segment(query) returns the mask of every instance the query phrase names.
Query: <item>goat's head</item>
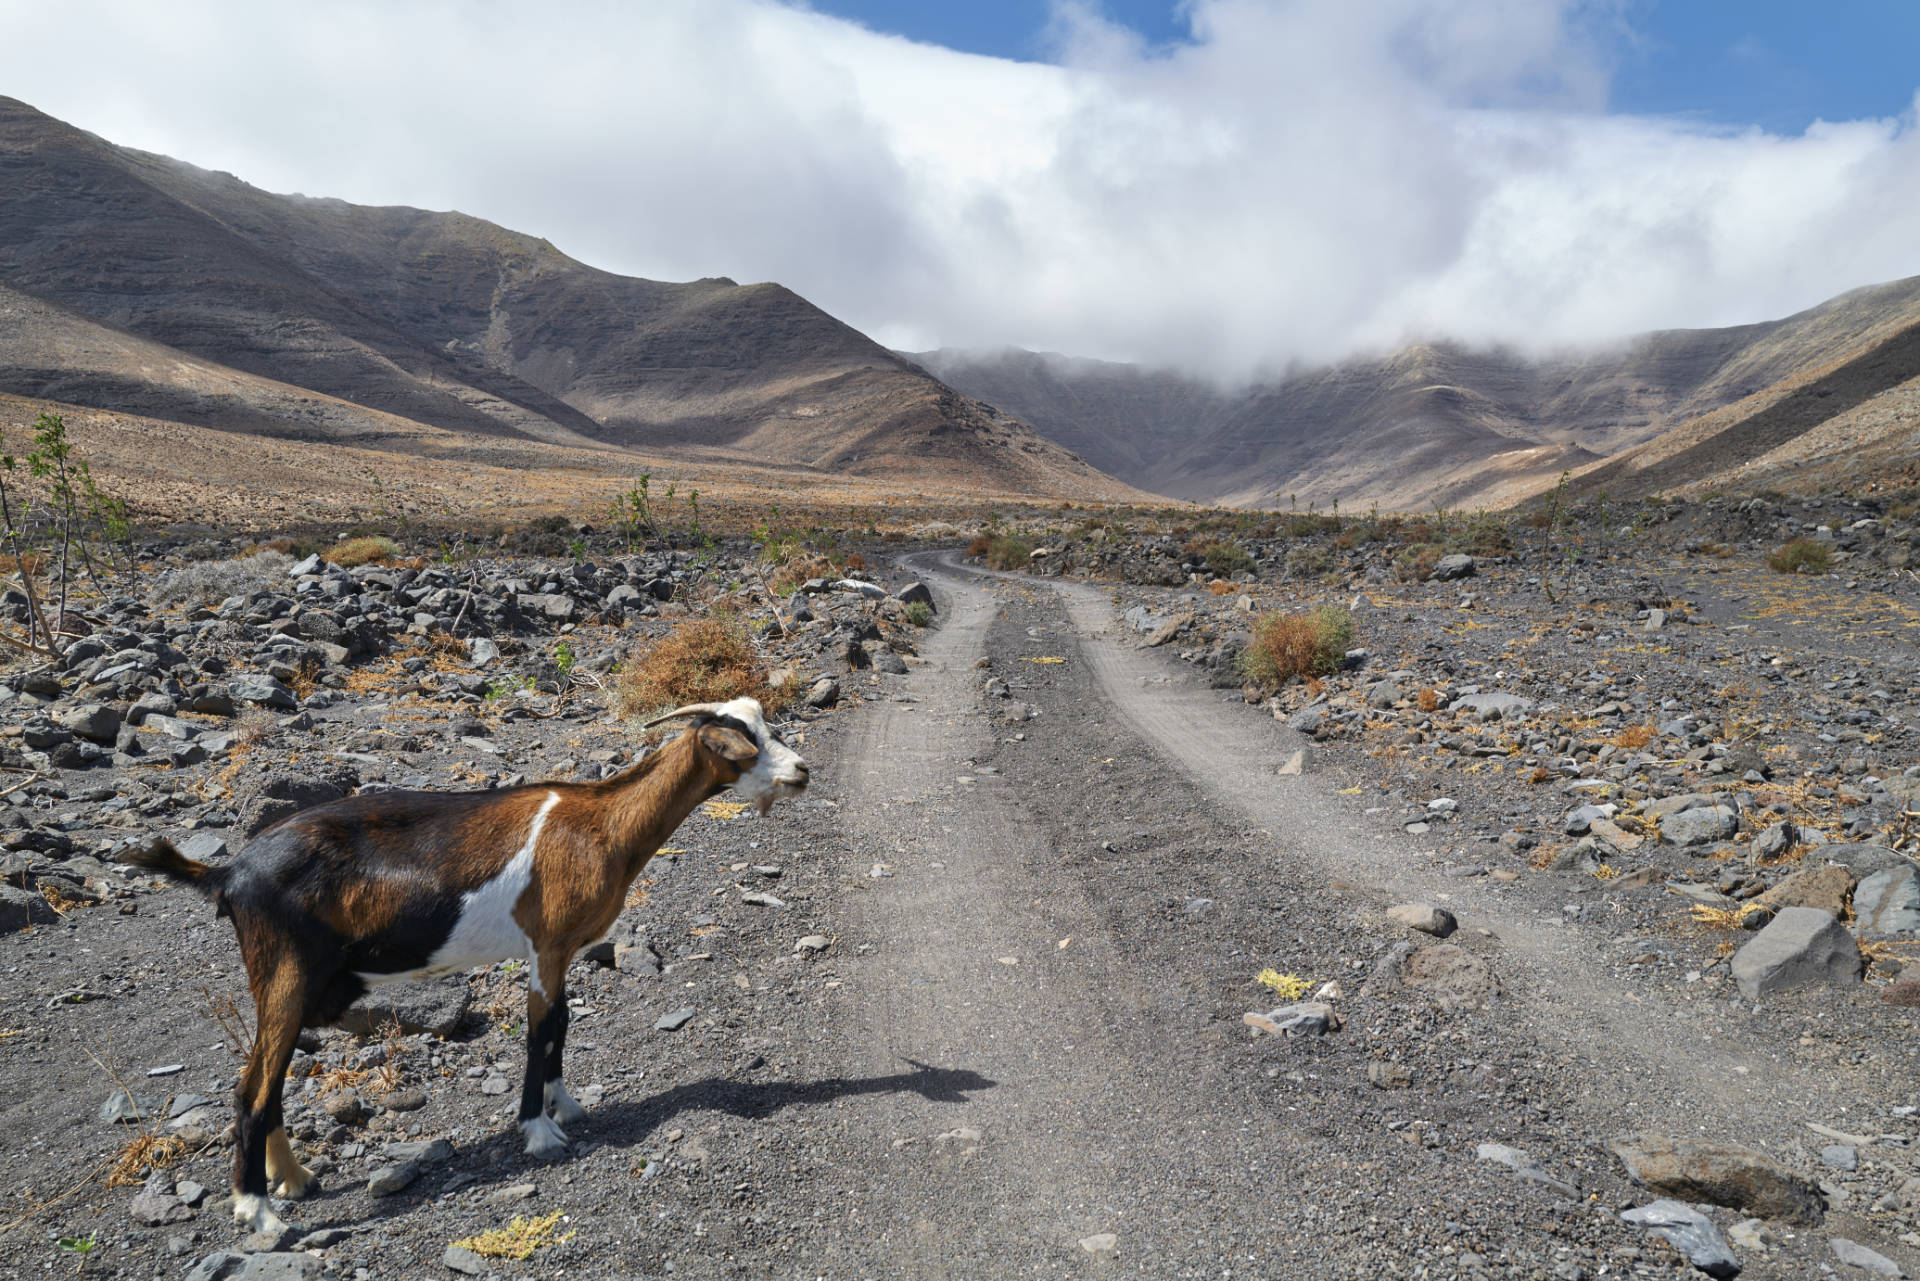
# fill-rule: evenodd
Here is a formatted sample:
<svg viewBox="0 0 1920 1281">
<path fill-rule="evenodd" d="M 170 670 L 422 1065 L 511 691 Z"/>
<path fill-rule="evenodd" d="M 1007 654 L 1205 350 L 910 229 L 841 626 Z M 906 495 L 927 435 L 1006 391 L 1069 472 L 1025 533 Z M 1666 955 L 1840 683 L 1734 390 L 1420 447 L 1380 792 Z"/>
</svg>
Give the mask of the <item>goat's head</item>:
<svg viewBox="0 0 1920 1281">
<path fill-rule="evenodd" d="M 754 698 L 742 697 L 726 703 L 689 705 L 647 722 L 648 727 L 673 719 L 692 719 L 691 733 L 696 739 L 698 749 L 711 760 L 722 783 L 765 814 L 778 797 L 796 795 L 808 785 L 809 773 L 806 762 L 777 737 L 765 721 L 762 707 Z"/>
</svg>

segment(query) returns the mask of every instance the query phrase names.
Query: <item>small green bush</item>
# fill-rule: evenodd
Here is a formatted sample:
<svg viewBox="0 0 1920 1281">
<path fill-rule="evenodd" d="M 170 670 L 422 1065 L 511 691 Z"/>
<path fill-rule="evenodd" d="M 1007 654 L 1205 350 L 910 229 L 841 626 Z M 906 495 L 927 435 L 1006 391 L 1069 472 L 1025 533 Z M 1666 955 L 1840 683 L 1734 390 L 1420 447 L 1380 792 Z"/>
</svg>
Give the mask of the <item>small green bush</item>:
<svg viewBox="0 0 1920 1281">
<path fill-rule="evenodd" d="M 1274 688 L 1293 678 L 1323 675 L 1336 669 L 1353 642 L 1353 619 L 1345 609 L 1328 605 L 1307 613 L 1290 614 L 1266 613 L 1255 620 L 1252 640 L 1242 652 L 1240 662 L 1243 675 L 1256 684 Z"/>
<path fill-rule="evenodd" d="M 1007 535 L 992 539 L 985 553 L 988 566 L 1000 570 L 1011 570 L 1024 567 L 1031 563 L 1032 546 L 1018 537 Z"/>
<path fill-rule="evenodd" d="M 1831 546 L 1824 542 L 1809 538 L 1798 538 L 1777 549 L 1768 558 L 1767 563 L 1772 570 L 1781 573 L 1824 573 L 1831 567 L 1833 555 Z"/>
<path fill-rule="evenodd" d="M 907 621 L 915 627 L 923 628 L 929 625 L 933 616 L 933 611 L 930 605 L 923 601 L 911 601 L 905 607 L 904 614 Z"/>
<path fill-rule="evenodd" d="M 1205 556 L 1206 565 L 1219 577 L 1230 578 L 1239 573 L 1252 573 L 1256 566 L 1251 555 L 1238 544 L 1230 541 L 1217 541 L 1206 547 Z"/>
</svg>

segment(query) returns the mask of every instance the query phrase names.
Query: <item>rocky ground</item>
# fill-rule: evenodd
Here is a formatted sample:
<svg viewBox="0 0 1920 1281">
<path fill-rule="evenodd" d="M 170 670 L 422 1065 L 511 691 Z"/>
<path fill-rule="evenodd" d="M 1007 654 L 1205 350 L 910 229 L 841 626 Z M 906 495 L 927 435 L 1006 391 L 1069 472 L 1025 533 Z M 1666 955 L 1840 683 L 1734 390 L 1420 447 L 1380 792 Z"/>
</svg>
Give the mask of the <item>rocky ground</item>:
<svg viewBox="0 0 1920 1281">
<path fill-rule="evenodd" d="M 1467 522 L 1355 539 L 1352 528 L 1182 530 L 1064 516 L 1034 523 L 1022 573 L 995 576 L 929 552 L 820 573 L 772 615 L 744 548 L 355 568 L 156 544 L 136 585 L 88 603 L 94 636 L 7 679 L 0 738 L 19 785 L 5 797 L 0 1134 L 0 1277 L 64 1268 L 127 1276 L 520 1275 L 1004 1276 L 1105 1270 L 1130 1275 L 1581 1277 L 1710 1274 L 1788 1277 L 1920 1273 L 1915 1021 L 1920 895 L 1906 813 L 1919 809 L 1911 518 L 1842 504 L 1676 505 L 1546 529 Z M 720 608 L 750 625 L 798 695 L 784 719 L 817 782 L 763 821 L 718 805 L 695 815 L 647 872 L 610 942 L 575 963 L 568 1079 L 591 1113 L 564 1162 L 526 1159 L 514 1128 L 525 981 L 509 967 L 383 993 L 378 1008 L 306 1039 L 288 1088 L 290 1129 L 323 1178 L 291 1241 L 242 1242 L 225 1214 L 228 1100 L 250 1011 L 231 930 L 197 899 L 117 870 L 115 849 L 159 831 L 216 860 L 285 812 L 355 788 L 496 786 L 617 771 L 641 746 L 610 706 L 613 666 L 687 616 Z M 1234 659 L 1257 613 L 1330 604 L 1352 611 L 1352 654 L 1317 682 L 1250 690 Z M 1762 556 L 1800 533 L 1832 545 L 1830 576 L 1773 574 Z M 894 593 L 921 579 L 939 607 L 931 628 Z"/>
</svg>

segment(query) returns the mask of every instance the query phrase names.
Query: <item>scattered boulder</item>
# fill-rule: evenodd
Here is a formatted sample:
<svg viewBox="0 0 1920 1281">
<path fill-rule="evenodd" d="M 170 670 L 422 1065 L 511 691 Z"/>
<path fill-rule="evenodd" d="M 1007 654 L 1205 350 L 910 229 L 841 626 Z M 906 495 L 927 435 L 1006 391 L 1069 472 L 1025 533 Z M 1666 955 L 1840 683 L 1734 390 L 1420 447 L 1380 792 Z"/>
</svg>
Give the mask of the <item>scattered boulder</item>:
<svg viewBox="0 0 1920 1281">
<path fill-rule="evenodd" d="M 1476 562 L 1472 556 L 1462 553 L 1457 553 L 1441 557 L 1435 564 L 1429 576 L 1432 581 L 1451 581 L 1476 576 L 1477 572 Z"/>
<path fill-rule="evenodd" d="M 1733 1278 L 1743 1269 L 1719 1229 L 1704 1215 L 1679 1201 L 1662 1199 L 1645 1206 L 1625 1211 L 1620 1216 L 1623 1221 L 1645 1227 L 1675 1246 L 1696 1269 L 1713 1278 Z"/>
<path fill-rule="evenodd" d="M 336 1026 L 362 1037 L 381 1037 L 392 1023 L 397 1022 L 402 1033 L 447 1036 L 457 1031 L 469 1009 L 471 991 L 464 976 L 456 976 L 384 986 L 349 1007 L 335 1022 Z"/>
<path fill-rule="evenodd" d="M 1749 1000 L 1759 1000 L 1769 994 L 1814 982 L 1849 984 L 1859 982 L 1866 966 L 1857 944 L 1833 914 L 1815 908 L 1796 906 L 1786 908 L 1732 957 L 1731 972 L 1741 993 Z"/>
<path fill-rule="evenodd" d="M 1831 864 L 1818 867 L 1804 868 L 1793 873 L 1759 896 L 1757 901 L 1769 908 L 1805 907 L 1818 909 L 1837 917 L 1844 916 L 1854 889 L 1854 876 L 1845 866 Z"/>
<path fill-rule="evenodd" d="M 1248 1026 L 1270 1035 L 1292 1034 L 1319 1035 L 1338 1030 L 1344 1024 L 1328 1003 L 1317 1001 L 1307 1001 L 1286 1005 L 1264 1014 L 1252 1012 L 1243 1015 L 1243 1022 Z"/>
<path fill-rule="evenodd" d="M 1892 1260 L 1847 1238 L 1835 1237 L 1829 1243 L 1830 1249 L 1841 1262 L 1878 1276 L 1893 1278 L 1904 1278 L 1908 1275 L 1901 1266 Z"/>
<path fill-rule="evenodd" d="M 1819 1225 L 1827 1208 L 1818 1187 L 1757 1150 L 1736 1144 L 1651 1133 L 1621 1138 L 1609 1145 L 1635 1183 L 1680 1201 L 1724 1206 L 1764 1218 L 1780 1219 L 1807 1226 Z"/>
<path fill-rule="evenodd" d="M 1389 917 L 1405 927 L 1442 938 L 1448 937 L 1457 927 L 1457 922 L 1452 913 L 1426 903 L 1408 903 L 1394 906 L 1388 910 Z"/>
</svg>

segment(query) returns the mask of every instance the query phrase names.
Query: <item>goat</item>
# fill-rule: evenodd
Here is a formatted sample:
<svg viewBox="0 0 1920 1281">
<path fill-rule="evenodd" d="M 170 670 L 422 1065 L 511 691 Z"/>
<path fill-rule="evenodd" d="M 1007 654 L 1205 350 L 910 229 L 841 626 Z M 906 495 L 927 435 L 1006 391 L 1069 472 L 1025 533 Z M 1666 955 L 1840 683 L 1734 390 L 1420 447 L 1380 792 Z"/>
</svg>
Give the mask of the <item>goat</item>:
<svg viewBox="0 0 1920 1281">
<path fill-rule="evenodd" d="M 807 764 L 768 729 L 759 702 L 740 697 L 728 703 L 687 705 L 646 724 L 691 718 L 688 730 L 623 773 L 593 784 L 546 783 L 474 793 L 378 792 L 327 803 L 294 814 L 258 835 L 235 860 L 217 867 L 188 858 L 163 837 L 122 856 L 122 861 L 189 884 L 234 922 L 256 1007 L 258 1031 L 236 1092 L 235 1219 L 254 1231 L 283 1232 L 287 1226 L 268 1203 L 269 1186 L 288 1199 L 306 1195 L 313 1177 L 294 1157 L 283 1126 L 282 1085 L 301 1028 L 331 1023 L 373 983 L 452 972 L 516 957 L 529 963 L 528 1055 L 519 1116 L 528 1154 L 548 1159 L 565 1152 L 567 1125 L 586 1117 L 561 1080 L 568 1016 L 564 977 L 574 954 L 611 930 L 632 882 L 656 850 L 699 803 L 729 788 L 766 812 L 777 797 L 799 793 L 808 783 Z"/>
</svg>

